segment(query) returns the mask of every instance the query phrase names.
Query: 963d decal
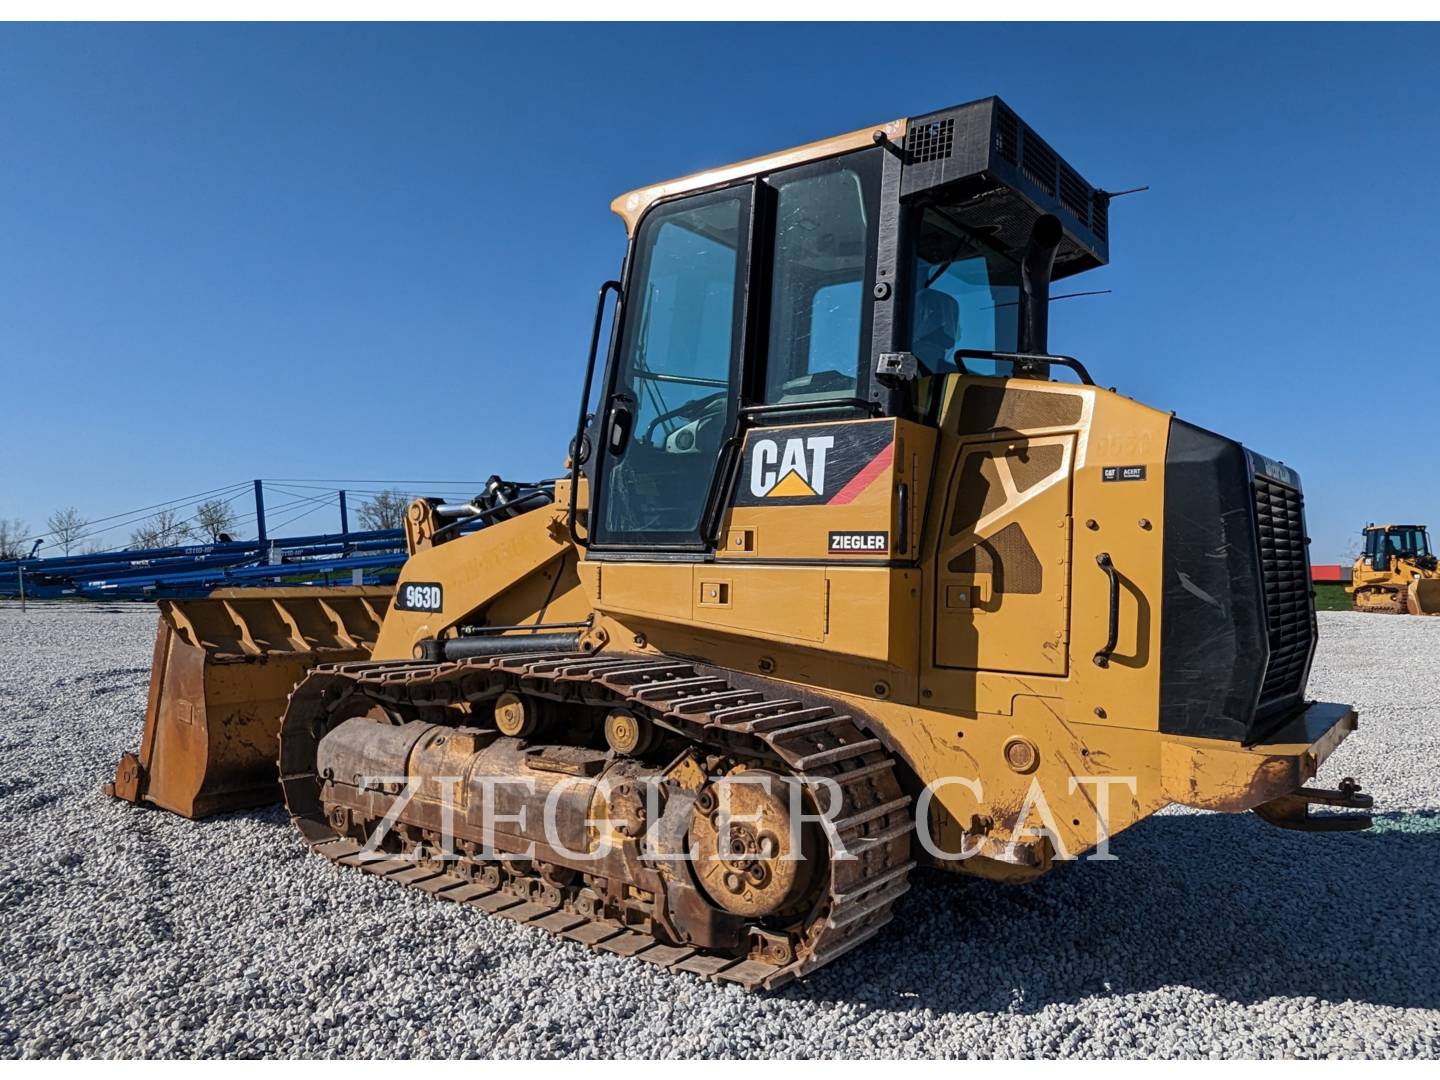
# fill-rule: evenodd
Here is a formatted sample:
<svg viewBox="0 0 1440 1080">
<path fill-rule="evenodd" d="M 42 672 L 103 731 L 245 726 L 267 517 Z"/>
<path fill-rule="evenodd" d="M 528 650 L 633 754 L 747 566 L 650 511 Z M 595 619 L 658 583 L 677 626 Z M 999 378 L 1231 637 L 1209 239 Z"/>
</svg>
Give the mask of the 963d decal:
<svg viewBox="0 0 1440 1080">
<path fill-rule="evenodd" d="M 407 611 L 438 612 L 443 608 L 443 591 L 441 583 L 425 582 L 408 582 L 400 585 L 397 590 L 394 605 L 397 610 Z"/>
<path fill-rule="evenodd" d="M 890 470 L 893 457 L 893 426 L 888 420 L 816 425 L 799 427 L 754 429 L 747 433 L 735 506 L 818 504 L 842 505 L 851 501 Z"/>
</svg>

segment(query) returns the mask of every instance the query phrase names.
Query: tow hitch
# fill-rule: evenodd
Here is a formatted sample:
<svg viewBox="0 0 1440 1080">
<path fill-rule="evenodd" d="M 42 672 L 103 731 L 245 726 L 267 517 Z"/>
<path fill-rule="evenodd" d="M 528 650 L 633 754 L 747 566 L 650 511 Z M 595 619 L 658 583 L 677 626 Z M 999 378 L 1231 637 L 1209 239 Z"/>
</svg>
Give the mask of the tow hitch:
<svg viewBox="0 0 1440 1080">
<path fill-rule="evenodd" d="M 1348 777 L 1341 781 L 1338 789 L 1301 787 L 1288 794 L 1256 806 L 1253 811 L 1270 824 L 1283 828 L 1305 831 L 1361 831 L 1371 827 L 1372 819 L 1370 813 L 1310 815 L 1310 807 L 1315 804 L 1369 812 L 1373 805 L 1372 796 L 1361 792 L 1360 785 L 1355 779 Z"/>
</svg>

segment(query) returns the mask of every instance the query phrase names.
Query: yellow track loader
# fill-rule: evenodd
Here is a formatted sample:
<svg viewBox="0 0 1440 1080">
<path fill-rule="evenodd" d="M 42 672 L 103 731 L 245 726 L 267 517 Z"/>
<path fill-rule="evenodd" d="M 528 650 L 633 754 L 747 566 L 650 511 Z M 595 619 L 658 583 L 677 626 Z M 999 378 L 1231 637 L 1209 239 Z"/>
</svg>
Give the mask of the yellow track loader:
<svg viewBox="0 0 1440 1080">
<path fill-rule="evenodd" d="M 566 474 L 502 504 L 413 502 L 406 527 L 410 555 L 392 595 L 234 592 L 165 609 L 142 754 L 124 759 L 113 793 L 194 815 L 250 804 L 278 787 L 304 844 L 330 860 L 602 950 L 747 987 L 777 987 L 861 945 L 884 927 L 918 863 L 1001 881 L 1029 881 L 1170 804 L 1258 815 L 1286 828 L 1364 829 L 1371 800 L 1349 779 L 1334 791 L 1307 786 L 1357 721 L 1352 708 L 1305 697 L 1316 634 L 1299 475 L 1242 445 L 1094 384 L 1082 362 L 1048 351 L 1049 284 L 1108 262 L 1109 195 L 1091 185 L 999 99 L 989 98 L 642 188 L 612 203 L 629 235 L 622 275 L 601 287 Z"/>
<path fill-rule="evenodd" d="M 1440 567 L 1424 526 L 1371 524 L 1364 529 L 1365 549 L 1353 564 L 1351 584 L 1345 590 L 1353 595 L 1354 610 L 1367 612 L 1420 615 L 1440 615 Z"/>
</svg>

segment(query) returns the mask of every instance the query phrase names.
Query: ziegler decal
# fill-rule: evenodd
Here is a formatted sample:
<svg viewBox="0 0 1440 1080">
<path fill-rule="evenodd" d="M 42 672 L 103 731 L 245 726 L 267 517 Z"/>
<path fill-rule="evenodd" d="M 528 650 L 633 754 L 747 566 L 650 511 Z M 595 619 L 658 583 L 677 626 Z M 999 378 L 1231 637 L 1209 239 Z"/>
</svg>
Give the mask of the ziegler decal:
<svg viewBox="0 0 1440 1080">
<path fill-rule="evenodd" d="M 848 504 L 890 468 L 893 457 L 893 423 L 887 420 L 786 428 L 755 429 L 747 433 L 741 474 L 734 506 L 817 503 Z"/>
<path fill-rule="evenodd" d="M 828 553 L 833 554 L 889 554 L 889 533 L 882 531 L 830 531 L 828 542 Z"/>
<path fill-rule="evenodd" d="M 442 610 L 443 602 L 443 591 L 440 583 L 415 582 L 401 584 L 397 591 L 394 606 L 397 610 L 427 612 L 438 612 Z"/>
</svg>

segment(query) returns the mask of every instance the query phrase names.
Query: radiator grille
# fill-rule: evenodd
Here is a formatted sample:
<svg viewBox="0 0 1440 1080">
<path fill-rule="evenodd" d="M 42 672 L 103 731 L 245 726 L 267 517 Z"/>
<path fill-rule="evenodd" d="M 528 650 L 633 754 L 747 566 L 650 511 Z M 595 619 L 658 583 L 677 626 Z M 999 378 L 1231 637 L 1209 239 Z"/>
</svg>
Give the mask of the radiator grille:
<svg viewBox="0 0 1440 1080">
<path fill-rule="evenodd" d="M 1258 475 L 1253 485 L 1270 656 L 1260 694 L 1258 711 L 1261 717 L 1295 703 L 1302 695 L 1316 636 L 1316 627 L 1311 589 L 1301 492 Z"/>
</svg>

